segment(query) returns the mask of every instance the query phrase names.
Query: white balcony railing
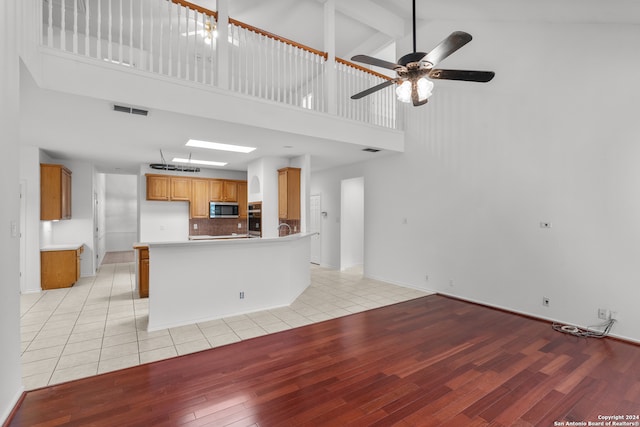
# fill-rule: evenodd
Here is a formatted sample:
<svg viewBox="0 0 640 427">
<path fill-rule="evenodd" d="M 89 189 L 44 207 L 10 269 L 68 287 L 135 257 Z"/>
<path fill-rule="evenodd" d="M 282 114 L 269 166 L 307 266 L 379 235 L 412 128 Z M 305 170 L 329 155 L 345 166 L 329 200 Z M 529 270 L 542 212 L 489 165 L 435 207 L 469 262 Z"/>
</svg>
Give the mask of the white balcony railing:
<svg viewBox="0 0 640 427">
<path fill-rule="evenodd" d="M 226 41 L 219 37 L 217 14 L 182 0 L 41 0 L 41 9 L 43 26 L 41 44 L 46 47 L 199 84 L 218 87 L 276 102 L 327 113 L 333 111 L 341 117 L 389 128 L 397 128 L 396 103 L 393 88 L 390 87 L 357 101 L 349 99 L 352 94 L 383 82 L 386 77 L 369 71 L 343 60 L 338 60 L 330 65 L 327 54 L 232 19 L 227 21 Z M 328 73 L 335 73 L 335 79 L 328 79 Z M 330 106 L 328 99 L 336 99 L 334 106 Z M 329 87 L 329 81 L 335 81 L 334 87 Z M 329 91 L 334 91 L 335 97 L 328 96 Z"/>
</svg>

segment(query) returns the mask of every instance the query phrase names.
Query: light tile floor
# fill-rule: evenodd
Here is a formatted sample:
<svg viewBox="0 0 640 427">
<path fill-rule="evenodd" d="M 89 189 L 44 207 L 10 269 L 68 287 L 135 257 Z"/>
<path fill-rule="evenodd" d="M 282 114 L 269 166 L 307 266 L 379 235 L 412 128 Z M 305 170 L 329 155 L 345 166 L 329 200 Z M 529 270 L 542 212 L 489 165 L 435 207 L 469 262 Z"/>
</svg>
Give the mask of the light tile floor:
<svg viewBox="0 0 640 427">
<path fill-rule="evenodd" d="M 116 263 L 101 266 L 96 276 L 82 278 L 71 288 L 45 291 L 21 296 L 21 325 L 23 382 L 27 390 L 208 349 L 259 336 L 355 313 L 427 295 L 425 292 L 364 278 L 361 270 L 341 272 L 312 265 L 311 274 L 312 282 L 308 289 L 289 307 L 263 311 L 153 332 L 146 332 L 148 317 L 148 300 L 135 296 L 135 263 Z"/>
</svg>

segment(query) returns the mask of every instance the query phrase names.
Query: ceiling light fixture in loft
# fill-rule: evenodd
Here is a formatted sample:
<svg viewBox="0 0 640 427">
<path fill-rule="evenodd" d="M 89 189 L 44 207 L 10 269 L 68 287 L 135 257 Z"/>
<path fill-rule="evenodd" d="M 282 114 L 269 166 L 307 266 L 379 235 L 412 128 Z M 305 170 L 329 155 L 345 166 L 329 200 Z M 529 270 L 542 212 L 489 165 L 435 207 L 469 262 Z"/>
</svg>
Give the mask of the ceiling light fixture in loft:
<svg viewBox="0 0 640 427">
<path fill-rule="evenodd" d="M 249 153 L 257 149 L 256 147 L 252 147 L 229 144 L 216 143 L 205 141 L 191 139 L 184 145 L 191 147 L 205 148 L 208 149 L 225 151 L 245 153 Z"/>
</svg>

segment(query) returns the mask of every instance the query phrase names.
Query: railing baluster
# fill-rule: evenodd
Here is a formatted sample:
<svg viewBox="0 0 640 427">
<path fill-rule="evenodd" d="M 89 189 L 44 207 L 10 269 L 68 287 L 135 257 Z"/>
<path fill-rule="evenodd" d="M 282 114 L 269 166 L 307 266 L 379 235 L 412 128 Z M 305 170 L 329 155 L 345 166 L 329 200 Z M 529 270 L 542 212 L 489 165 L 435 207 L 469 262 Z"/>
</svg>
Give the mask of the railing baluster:
<svg viewBox="0 0 640 427">
<path fill-rule="evenodd" d="M 157 8 L 158 8 L 159 22 L 159 74 L 164 75 L 163 71 L 164 57 L 163 58 L 165 40 L 164 35 L 164 21 L 162 13 L 162 7 L 161 3 L 158 3 Z"/>
<path fill-rule="evenodd" d="M 144 55 L 144 6 L 143 8 L 144 2 L 142 1 L 139 2 L 140 6 L 139 10 L 140 14 L 139 24 L 140 32 L 139 36 L 140 38 L 140 48 L 139 46 L 140 51 L 139 55 L 140 67 L 142 69 L 147 69 L 146 58 L 142 55 Z"/>
<path fill-rule="evenodd" d="M 108 54 L 107 54 L 109 62 L 110 60 L 111 62 L 113 58 L 112 53 L 112 33 L 113 29 L 112 10 L 112 0 L 108 0 L 109 4 L 108 5 L 108 43 L 107 50 Z"/>
<path fill-rule="evenodd" d="M 149 71 L 154 72 L 155 64 L 155 59 L 153 53 L 153 41 L 154 25 L 153 4 L 149 4 L 149 15 L 150 19 L 149 32 Z"/>
<path fill-rule="evenodd" d="M 134 0 L 129 0 L 129 47 L 128 62 L 133 68 L 134 64 L 134 60 L 133 41 L 134 26 L 133 24 L 134 20 L 133 13 L 133 4 Z"/>
<path fill-rule="evenodd" d="M 182 73 L 181 66 L 182 62 L 181 51 L 181 45 L 182 45 L 180 37 L 181 37 L 181 15 L 182 7 L 177 7 L 177 24 L 178 22 L 177 31 L 177 77 L 181 79 L 181 71 Z"/>
<path fill-rule="evenodd" d="M 90 2 L 85 2 L 85 56 L 90 56 Z"/>
<path fill-rule="evenodd" d="M 173 76 L 172 68 L 173 56 L 172 57 L 173 49 L 173 2 L 168 2 L 168 9 L 169 31 L 169 36 L 167 37 L 168 41 L 168 75 Z"/>
<path fill-rule="evenodd" d="M 123 0 L 119 0 L 119 13 L 120 17 L 119 22 L 119 43 L 118 60 L 122 66 L 123 63 L 124 65 L 123 52 L 123 33 L 124 19 L 123 14 L 124 16 L 123 7 Z"/>
<path fill-rule="evenodd" d="M 73 53 L 76 54 L 78 53 L 78 17 L 77 12 L 78 6 L 77 1 L 79 0 L 74 0 L 73 21 L 73 28 L 72 45 Z"/>
<path fill-rule="evenodd" d="M 53 46 L 53 2 L 49 0 L 48 5 L 48 18 L 47 39 L 47 43 L 48 47 L 52 48 Z"/>
<path fill-rule="evenodd" d="M 189 64 L 190 62 L 189 45 L 189 21 L 190 9 L 186 7 L 185 12 L 185 16 L 186 36 L 185 59 L 185 78 L 186 80 L 190 80 Z"/>
<path fill-rule="evenodd" d="M 102 7 L 101 9 L 102 0 L 98 0 L 97 11 L 97 34 L 96 39 L 97 37 L 96 52 L 96 59 L 102 60 L 102 24 L 101 26 L 102 20 Z"/>
<path fill-rule="evenodd" d="M 66 10 L 65 3 L 63 0 L 61 3 L 61 31 L 60 29 L 61 37 L 61 43 L 60 41 L 61 50 L 65 51 L 67 50 L 66 45 Z"/>
</svg>

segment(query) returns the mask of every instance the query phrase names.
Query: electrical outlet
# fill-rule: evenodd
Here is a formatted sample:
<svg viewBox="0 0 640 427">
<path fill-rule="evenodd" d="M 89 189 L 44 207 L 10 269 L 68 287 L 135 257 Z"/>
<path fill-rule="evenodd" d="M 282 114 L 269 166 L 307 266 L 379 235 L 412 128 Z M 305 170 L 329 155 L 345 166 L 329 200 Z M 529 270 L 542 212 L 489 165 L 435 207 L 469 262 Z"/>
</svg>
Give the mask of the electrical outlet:
<svg viewBox="0 0 640 427">
<path fill-rule="evenodd" d="M 237 226 L 238 229 L 241 229 L 242 227 L 242 223 L 238 223 Z"/>
<path fill-rule="evenodd" d="M 243 291 L 241 291 L 239 297 L 241 298 L 239 299 L 244 299 L 245 295 Z"/>
<path fill-rule="evenodd" d="M 198 229 L 198 224 L 196 223 L 193 224 L 193 229 L 196 230 Z"/>
<path fill-rule="evenodd" d="M 550 299 L 547 297 L 543 297 L 542 301 L 542 305 L 546 307 L 549 307 L 550 303 Z"/>
<path fill-rule="evenodd" d="M 607 310 L 602 308 L 599 308 L 598 311 L 598 318 L 603 320 L 607 320 L 608 316 L 607 315 Z"/>
</svg>

